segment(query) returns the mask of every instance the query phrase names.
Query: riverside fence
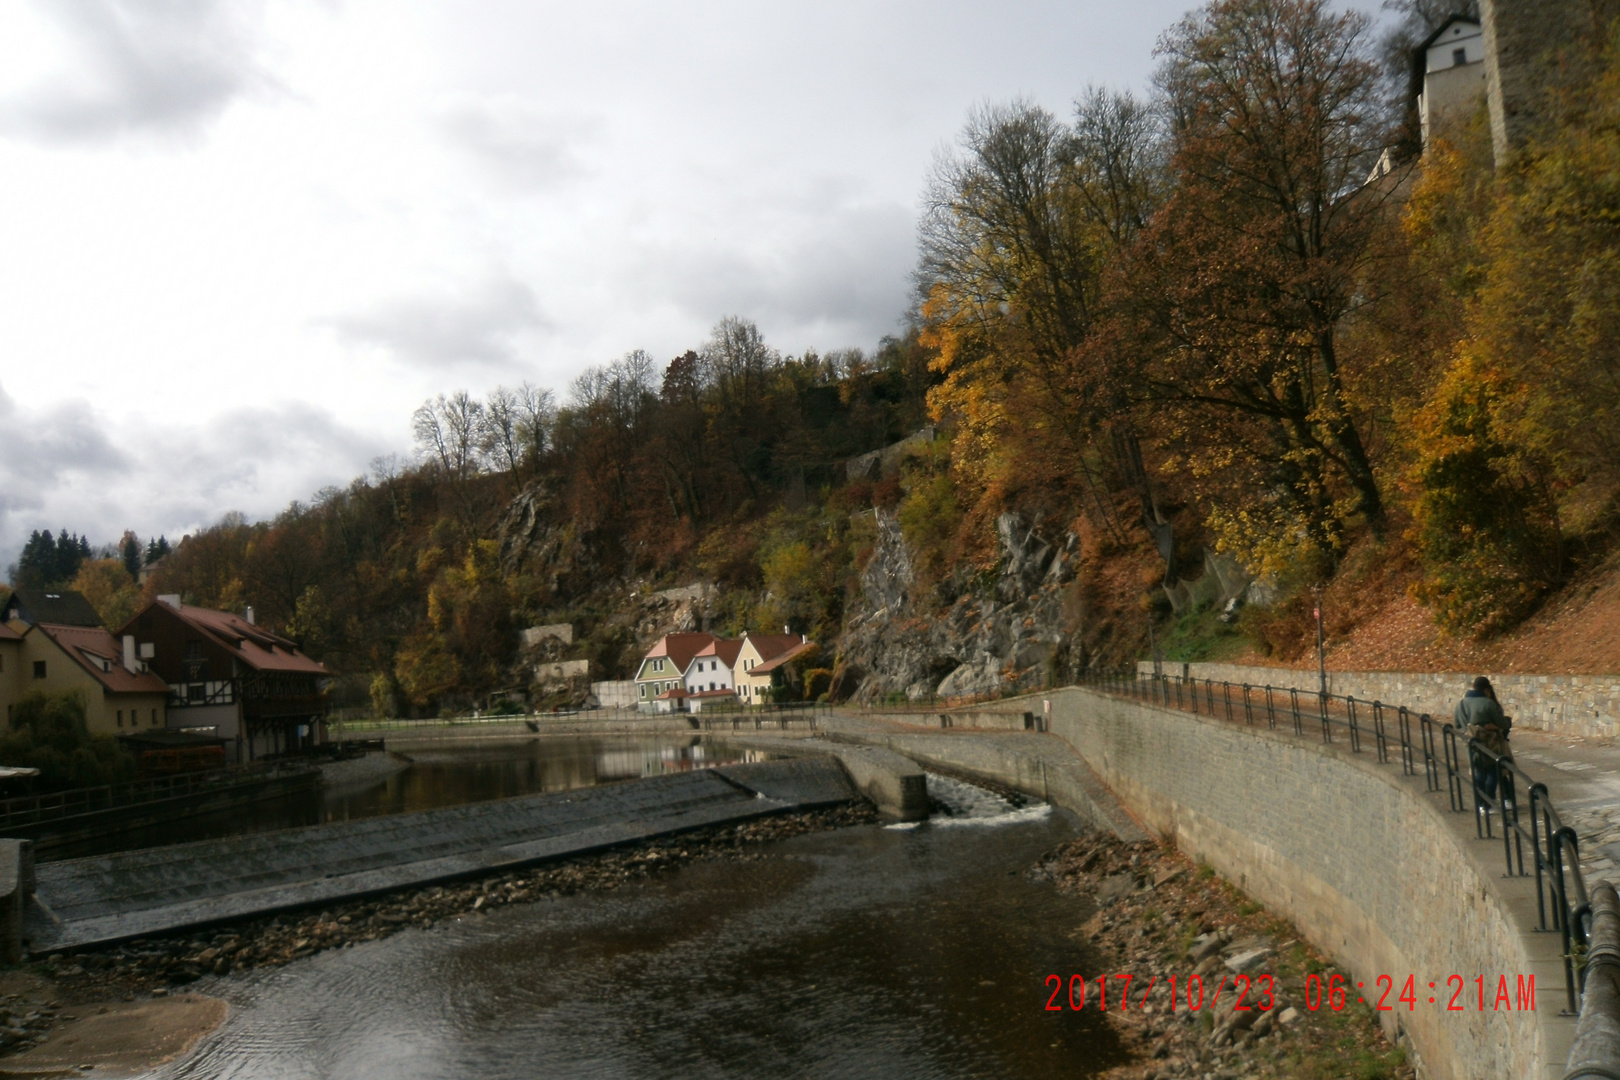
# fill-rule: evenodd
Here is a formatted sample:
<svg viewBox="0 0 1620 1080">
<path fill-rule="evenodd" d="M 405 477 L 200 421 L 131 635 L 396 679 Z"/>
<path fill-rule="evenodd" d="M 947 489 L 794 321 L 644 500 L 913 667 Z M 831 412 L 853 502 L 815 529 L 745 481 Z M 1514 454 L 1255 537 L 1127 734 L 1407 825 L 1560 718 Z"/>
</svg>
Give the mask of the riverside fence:
<svg viewBox="0 0 1620 1080">
<path fill-rule="evenodd" d="M 1593 908 L 1579 864 L 1579 842 L 1575 830 L 1561 821 L 1544 784 L 1528 779 L 1509 757 L 1497 755 L 1450 723 L 1400 706 L 1305 690 L 1133 672 L 1086 680 L 1087 688 L 1250 726 L 1291 729 L 1296 736 L 1317 736 L 1326 744 L 1346 744 L 1352 753 L 1372 753 L 1380 763 L 1397 764 L 1407 776 L 1422 776 L 1429 792 L 1445 789 L 1451 812 L 1474 812 L 1477 836 L 1494 840 L 1500 830 L 1507 877 L 1535 877 L 1539 931 L 1561 934 L 1567 1008 L 1572 1014 L 1581 1012 Z"/>
<path fill-rule="evenodd" d="M 218 793 L 280 779 L 318 775 L 312 766 L 303 762 L 278 762 L 185 773 L 119 784 L 70 789 L 53 793 L 0 800 L 0 836 L 12 830 L 66 820 L 116 809 L 128 809 L 206 794 Z"/>
</svg>

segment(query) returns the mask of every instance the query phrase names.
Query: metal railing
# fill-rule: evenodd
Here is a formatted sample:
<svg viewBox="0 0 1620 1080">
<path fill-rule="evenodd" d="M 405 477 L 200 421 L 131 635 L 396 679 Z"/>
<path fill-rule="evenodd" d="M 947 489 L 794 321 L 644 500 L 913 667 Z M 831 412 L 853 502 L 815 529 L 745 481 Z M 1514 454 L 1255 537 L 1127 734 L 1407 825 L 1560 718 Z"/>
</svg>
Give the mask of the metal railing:
<svg viewBox="0 0 1620 1080">
<path fill-rule="evenodd" d="M 885 699 L 857 703 L 848 701 L 839 708 L 875 714 L 894 715 L 913 713 L 923 714 L 1019 699 L 1038 692 L 1045 687 L 1024 685 L 1006 687 L 985 693 L 942 696 L 928 695 L 900 700 L 899 694 L 893 700 Z"/>
<path fill-rule="evenodd" d="M 1352 753 L 1372 753 L 1379 763 L 1397 763 L 1407 777 L 1422 775 L 1427 791 L 1440 792 L 1443 783 L 1451 812 L 1474 812 L 1477 836 L 1491 840 L 1500 826 L 1507 877 L 1535 877 L 1539 931 L 1560 933 L 1568 1013 L 1580 1012 L 1592 907 L 1579 863 L 1579 842 L 1575 830 L 1562 822 L 1543 784 L 1529 780 L 1509 757 L 1499 756 L 1453 725 L 1407 708 L 1341 695 L 1176 676 L 1131 672 L 1088 680 L 1082 685 L 1149 703 L 1252 726 L 1281 727 L 1303 738 L 1308 732 L 1326 744 L 1344 743 Z"/>
<path fill-rule="evenodd" d="M 0 800 L 0 832 L 115 809 L 126 809 L 186 796 L 225 789 L 312 771 L 307 763 L 277 762 L 184 773 L 119 784 L 79 788 L 34 796 L 24 796 Z"/>
<path fill-rule="evenodd" d="M 708 705 L 693 713 L 684 714 L 694 726 L 706 731 L 780 730 L 787 730 L 796 725 L 808 727 L 812 731 L 817 730 L 819 718 L 831 714 L 832 707 L 823 702 L 805 702 L 801 703 L 779 703 L 748 706 L 736 705 Z"/>
</svg>

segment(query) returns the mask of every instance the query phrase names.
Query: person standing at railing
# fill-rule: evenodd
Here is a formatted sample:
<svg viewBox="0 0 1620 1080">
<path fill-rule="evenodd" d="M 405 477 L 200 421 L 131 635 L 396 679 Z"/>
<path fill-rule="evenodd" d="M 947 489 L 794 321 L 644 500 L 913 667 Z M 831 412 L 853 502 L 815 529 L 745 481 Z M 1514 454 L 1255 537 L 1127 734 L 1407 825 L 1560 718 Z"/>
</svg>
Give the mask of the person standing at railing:
<svg viewBox="0 0 1620 1080">
<path fill-rule="evenodd" d="M 1472 686 L 1458 703 L 1454 711 L 1454 726 L 1467 734 L 1493 755 L 1513 761 L 1509 741 L 1512 720 L 1503 712 L 1489 679 L 1481 675 L 1474 680 Z M 1473 770 L 1474 786 L 1488 798 L 1495 798 L 1498 779 L 1496 770 L 1476 761 Z"/>
</svg>

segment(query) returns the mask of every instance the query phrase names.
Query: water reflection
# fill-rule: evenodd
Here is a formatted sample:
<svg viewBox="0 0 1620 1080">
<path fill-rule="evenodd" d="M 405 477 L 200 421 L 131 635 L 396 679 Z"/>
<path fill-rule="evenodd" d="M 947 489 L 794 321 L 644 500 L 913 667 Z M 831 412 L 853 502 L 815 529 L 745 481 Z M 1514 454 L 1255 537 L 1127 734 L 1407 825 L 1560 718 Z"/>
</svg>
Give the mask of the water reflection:
<svg viewBox="0 0 1620 1080">
<path fill-rule="evenodd" d="M 1023 815 L 1010 806 L 983 827 L 855 828 L 766 845 L 757 861 L 695 864 L 657 881 L 502 910 L 244 975 L 204 980 L 193 988 L 229 999 L 232 1017 L 193 1059 L 158 1071 L 162 1078 L 410 1080 L 461 1076 L 503 1080 L 540 1076 L 614 1080 L 629 1078 L 1053 1078 L 1092 1075 L 1121 1060 L 1118 1045 L 1094 1013 L 1045 1013 L 1044 975 L 1096 968 L 1071 934 L 1087 913 L 1077 901 L 1023 874 L 1041 853 L 1074 834 L 1073 820 L 1064 814 Z"/>
<path fill-rule="evenodd" d="M 323 801 L 321 821 L 339 821 L 545 792 L 559 791 L 761 758 L 763 754 L 720 740 L 695 737 L 655 738 L 642 737 L 620 738 L 549 737 L 496 745 L 467 744 L 439 749 L 410 751 L 411 765 L 406 770 L 359 790 L 352 787 L 330 790 Z"/>
</svg>

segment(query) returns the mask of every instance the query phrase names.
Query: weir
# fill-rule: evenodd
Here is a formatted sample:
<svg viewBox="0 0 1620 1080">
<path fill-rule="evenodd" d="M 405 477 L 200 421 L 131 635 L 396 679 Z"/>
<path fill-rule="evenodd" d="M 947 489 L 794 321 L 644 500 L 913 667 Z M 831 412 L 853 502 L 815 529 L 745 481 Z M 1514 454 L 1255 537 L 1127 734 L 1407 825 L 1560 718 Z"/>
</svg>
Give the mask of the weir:
<svg viewBox="0 0 1620 1080">
<path fill-rule="evenodd" d="M 830 757 L 731 765 L 589 788 L 42 864 L 37 867 L 29 898 L 26 843 L 0 852 L 16 864 L 10 896 L 21 908 L 20 944 L 35 954 L 89 946 L 508 869 L 707 826 L 844 803 L 861 797 L 845 771 Z"/>
</svg>

